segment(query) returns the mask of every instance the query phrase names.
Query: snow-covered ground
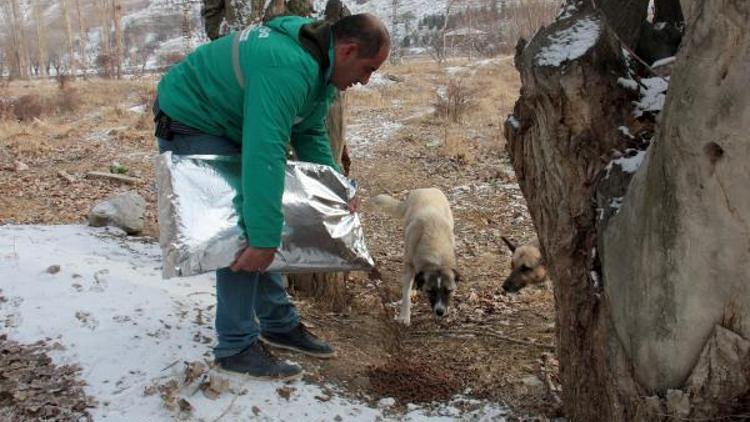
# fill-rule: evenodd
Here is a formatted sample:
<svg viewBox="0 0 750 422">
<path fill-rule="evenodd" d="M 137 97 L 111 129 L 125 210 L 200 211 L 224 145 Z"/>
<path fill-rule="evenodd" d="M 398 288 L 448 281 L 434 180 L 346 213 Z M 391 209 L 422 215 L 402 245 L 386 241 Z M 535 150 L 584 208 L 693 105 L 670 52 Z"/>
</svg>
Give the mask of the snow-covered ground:
<svg viewBox="0 0 750 422">
<path fill-rule="evenodd" d="M 212 274 L 181 279 L 161 280 L 161 252 L 155 242 L 125 236 L 120 230 L 73 225 L 53 226 L 0 226 L 0 295 L 6 299 L 0 302 L 0 332 L 17 341 L 31 343 L 44 338 L 60 344 L 50 354 L 56 364 L 77 363 L 82 367 L 81 375 L 88 384 L 86 391 L 99 402 L 93 413 L 95 420 L 122 421 L 164 421 L 173 419 L 176 411 L 168 409 L 160 395 L 150 393 L 174 379 L 180 387 L 177 396 L 188 401 L 193 409 L 186 417 L 190 420 L 285 420 L 445 420 L 504 420 L 508 409 L 498 405 L 457 397 L 454 402 L 427 408 L 410 405 L 406 414 L 394 414 L 391 400 L 382 400 L 378 407 L 340 397 L 332 386 L 321 386 L 302 381 L 290 384 L 251 380 L 210 370 L 188 385 L 182 385 L 187 362 L 206 362 L 211 360 L 213 308 L 215 304 Z M 198 388 L 207 377 L 228 381 L 228 387 L 212 398 Z M 459 402 L 475 410 L 462 414 L 457 406 Z"/>
</svg>

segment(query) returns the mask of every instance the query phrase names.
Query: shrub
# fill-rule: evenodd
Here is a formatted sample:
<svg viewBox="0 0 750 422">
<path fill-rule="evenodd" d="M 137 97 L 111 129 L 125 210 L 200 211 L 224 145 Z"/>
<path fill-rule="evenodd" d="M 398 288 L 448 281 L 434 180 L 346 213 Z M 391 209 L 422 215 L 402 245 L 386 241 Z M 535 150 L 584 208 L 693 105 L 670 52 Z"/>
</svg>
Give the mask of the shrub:
<svg viewBox="0 0 750 422">
<path fill-rule="evenodd" d="M 57 97 L 57 108 L 60 112 L 67 113 L 72 113 L 76 111 L 80 108 L 81 102 L 81 97 L 79 93 L 76 89 L 69 87 L 59 90 Z"/>
<path fill-rule="evenodd" d="M 455 123 L 460 123 L 464 115 L 471 105 L 470 92 L 461 81 L 462 80 L 454 79 L 449 81 L 448 85 L 444 92 L 438 91 L 436 96 L 435 109 L 438 116 Z"/>
<path fill-rule="evenodd" d="M 14 100 L 12 107 L 15 118 L 20 121 L 29 121 L 42 116 L 47 110 L 47 104 L 41 96 L 37 94 L 27 94 Z"/>
</svg>

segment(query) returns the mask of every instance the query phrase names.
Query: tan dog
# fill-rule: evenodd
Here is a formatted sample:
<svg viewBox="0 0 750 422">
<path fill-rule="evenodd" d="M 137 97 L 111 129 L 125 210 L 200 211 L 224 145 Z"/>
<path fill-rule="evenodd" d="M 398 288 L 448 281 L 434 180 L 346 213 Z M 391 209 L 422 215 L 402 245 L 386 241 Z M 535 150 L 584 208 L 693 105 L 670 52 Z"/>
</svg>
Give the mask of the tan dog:
<svg viewBox="0 0 750 422">
<path fill-rule="evenodd" d="M 404 201 L 399 201 L 388 195 L 383 194 L 375 196 L 372 200 L 377 207 L 394 216 L 403 219 L 405 239 L 404 268 L 402 276 L 402 300 L 398 320 L 406 325 L 410 324 L 411 301 L 410 294 L 414 281 L 416 289 L 426 294 L 429 300 L 435 316 L 442 317 L 447 314 L 452 293 L 455 289 L 460 277 L 456 269 L 456 262 L 454 250 L 453 217 L 447 198 L 440 190 L 433 188 L 413 189 Z"/>
<path fill-rule="evenodd" d="M 542 255 L 539 249 L 539 245 L 538 240 L 522 246 L 517 246 L 511 241 L 502 235 L 501 237 L 513 254 L 511 260 L 511 273 L 502 285 L 504 291 L 511 293 L 517 292 L 527 286 L 544 282 L 546 279 L 547 272 L 543 262 Z"/>
</svg>

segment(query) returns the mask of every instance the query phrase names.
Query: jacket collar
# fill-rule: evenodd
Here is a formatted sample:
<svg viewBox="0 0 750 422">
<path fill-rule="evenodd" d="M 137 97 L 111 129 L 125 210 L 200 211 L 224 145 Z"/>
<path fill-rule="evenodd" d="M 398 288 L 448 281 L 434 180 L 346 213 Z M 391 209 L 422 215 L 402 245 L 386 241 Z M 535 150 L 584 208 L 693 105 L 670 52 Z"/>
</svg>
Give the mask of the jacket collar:
<svg viewBox="0 0 750 422">
<path fill-rule="evenodd" d="M 330 24 L 323 21 L 319 21 L 301 26 L 299 34 L 299 39 L 302 46 L 318 63 L 322 74 L 326 83 L 330 83 L 332 71 L 332 64 L 334 60 L 333 38 Z"/>
</svg>

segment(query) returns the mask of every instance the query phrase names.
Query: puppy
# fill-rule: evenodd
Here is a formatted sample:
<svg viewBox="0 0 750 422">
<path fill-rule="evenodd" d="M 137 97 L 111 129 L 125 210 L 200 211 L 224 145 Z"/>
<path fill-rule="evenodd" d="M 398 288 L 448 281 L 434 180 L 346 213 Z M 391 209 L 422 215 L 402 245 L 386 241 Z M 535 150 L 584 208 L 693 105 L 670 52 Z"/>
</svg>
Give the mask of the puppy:
<svg viewBox="0 0 750 422">
<path fill-rule="evenodd" d="M 517 246 L 506 237 L 502 236 L 501 237 L 513 254 L 511 260 L 511 273 L 504 282 L 502 287 L 505 292 L 513 293 L 518 291 L 529 285 L 538 284 L 545 281 L 547 273 L 537 241 L 521 246 Z"/>
<path fill-rule="evenodd" d="M 376 207 L 397 218 L 403 219 L 405 240 L 404 267 L 402 278 L 402 299 L 398 320 L 404 324 L 409 326 L 411 307 L 410 294 L 413 284 L 428 297 L 435 317 L 442 317 L 447 315 L 452 294 L 460 277 L 456 269 L 456 262 L 454 250 L 453 217 L 447 198 L 440 190 L 433 188 L 413 189 L 404 201 L 399 201 L 388 195 L 383 194 L 375 196 L 372 200 Z"/>
</svg>

